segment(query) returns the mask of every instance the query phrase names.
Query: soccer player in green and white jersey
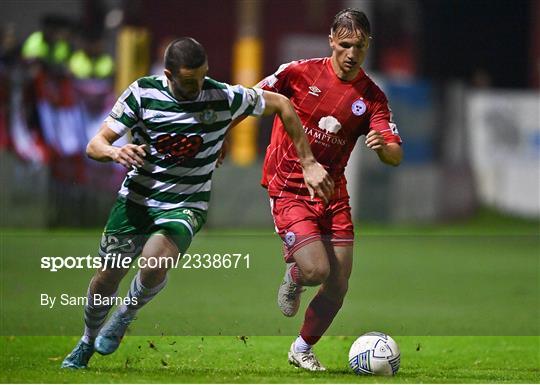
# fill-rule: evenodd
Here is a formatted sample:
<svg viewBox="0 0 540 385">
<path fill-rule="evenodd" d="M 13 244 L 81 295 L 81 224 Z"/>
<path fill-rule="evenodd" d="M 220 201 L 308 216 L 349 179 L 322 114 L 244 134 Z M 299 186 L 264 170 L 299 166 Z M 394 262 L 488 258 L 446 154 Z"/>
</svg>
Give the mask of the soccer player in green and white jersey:
<svg viewBox="0 0 540 385">
<path fill-rule="evenodd" d="M 88 290 L 88 302 L 84 309 L 85 330 L 81 340 L 63 362 L 62 367 L 79 369 L 86 367 L 93 353 L 109 354 L 115 351 L 138 310 L 147 303 L 165 286 L 170 263 L 159 263 L 164 260 L 174 260 L 187 250 L 193 237 L 205 222 L 211 188 L 211 177 L 220 155 L 225 135 L 234 120 L 247 115 L 278 114 L 295 146 L 304 174 L 305 183 L 313 194 L 327 200 L 333 193 L 333 182 L 325 170 L 314 158 L 299 119 L 287 98 L 276 93 L 218 82 L 206 76 L 208 66 L 206 53 L 202 45 L 192 38 L 184 37 L 171 42 L 165 52 L 165 76 L 151 76 L 138 79 L 122 94 L 97 134 L 89 143 L 87 149 L 88 156 L 98 161 L 114 161 L 130 169 L 123 183 L 106 225 L 100 246 L 100 254 L 108 264 L 106 269 L 99 269 L 91 279 Z M 129 267 L 119 267 L 118 261 L 127 258 L 130 263 L 137 257 L 141 259 L 157 258 L 156 268 L 141 267 L 132 282 L 124 304 L 119 306 L 103 326 L 108 313 L 112 306 L 120 282 L 127 272 Z M 133 142 L 117 148 L 113 143 L 130 130 L 133 136 Z M 96 295 L 111 301 L 95 301 Z"/>
</svg>

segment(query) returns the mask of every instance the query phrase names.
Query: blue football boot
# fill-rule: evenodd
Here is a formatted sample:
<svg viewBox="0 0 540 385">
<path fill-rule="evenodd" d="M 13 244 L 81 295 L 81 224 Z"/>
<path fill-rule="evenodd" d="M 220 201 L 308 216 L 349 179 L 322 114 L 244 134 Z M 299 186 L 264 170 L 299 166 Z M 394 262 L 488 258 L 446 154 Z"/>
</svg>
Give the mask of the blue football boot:
<svg viewBox="0 0 540 385">
<path fill-rule="evenodd" d="M 128 327 L 135 317 L 131 315 L 122 315 L 119 311 L 115 311 L 100 331 L 94 343 L 94 347 L 97 352 L 103 355 L 107 355 L 116 351 Z"/>
<path fill-rule="evenodd" d="M 85 369 L 90 359 L 94 352 L 94 347 L 90 344 L 86 343 L 81 339 L 70 354 L 64 359 L 61 365 L 61 368 L 81 369 Z"/>
</svg>

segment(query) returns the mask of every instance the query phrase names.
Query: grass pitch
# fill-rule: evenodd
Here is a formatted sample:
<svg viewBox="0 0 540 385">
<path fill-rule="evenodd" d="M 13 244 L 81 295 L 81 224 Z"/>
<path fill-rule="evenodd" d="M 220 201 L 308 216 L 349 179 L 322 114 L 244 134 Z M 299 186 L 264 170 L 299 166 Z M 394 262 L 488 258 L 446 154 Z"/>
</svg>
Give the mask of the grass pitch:
<svg viewBox="0 0 540 385">
<path fill-rule="evenodd" d="M 54 273 L 40 267 L 41 256 L 95 255 L 100 230 L 38 232 L 13 230 L 2 230 L 0 276 L 1 303 L 0 326 L 0 382 L 211 383 L 353 383 L 357 382 L 442 383 L 538 383 L 540 378 L 540 242 L 538 222 L 513 220 L 487 213 L 470 222 L 432 227 L 397 227 L 361 226 L 356 244 L 353 274 L 345 304 L 327 334 L 315 348 L 328 373 L 304 373 L 288 365 L 286 355 L 291 342 L 297 332 L 313 289 L 305 293 L 300 314 L 291 319 L 282 317 L 275 305 L 275 293 L 283 272 L 279 240 L 269 231 L 206 231 L 197 236 L 189 252 L 236 252 L 250 255 L 250 265 L 235 269 L 177 269 L 171 272 L 167 289 L 144 308 L 116 353 L 106 358 L 95 354 L 87 371 L 60 371 L 59 364 L 77 341 L 82 329 L 82 310 L 80 306 L 59 306 L 48 308 L 40 305 L 40 294 L 58 295 L 64 292 L 83 297 L 92 271 L 87 269 L 62 270 Z M 402 353 L 402 366 L 395 378 L 357 377 L 347 367 L 347 350 L 358 335 L 374 330 L 386 332 L 396 338 Z M 134 270 L 123 282 L 120 293 L 125 293 Z"/>
<path fill-rule="evenodd" d="M 84 371 L 60 370 L 59 366 L 64 356 L 78 340 L 74 337 L 2 337 L 1 371 L 0 378 L 1 382 L 104 383 L 358 383 L 525 383 L 537 383 L 539 379 L 539 337 L 395 337 L 401 349 L 402 366 L 394 378 L 357 376 L 346 367 L 348 350 L 354 338 L 350 337 L 324 337 L 317 346 L 317 354 L 329 371 L 322 373 L 306 373 L 287 364 L 286 354 L 291 341 L 291 337 L 252 337 L 245 339 L 233 337 L 126 337 L 118 351 L 112 355 L 104 357 L 96 354 L 91 361 L 91 368 Z"/>
</svg>

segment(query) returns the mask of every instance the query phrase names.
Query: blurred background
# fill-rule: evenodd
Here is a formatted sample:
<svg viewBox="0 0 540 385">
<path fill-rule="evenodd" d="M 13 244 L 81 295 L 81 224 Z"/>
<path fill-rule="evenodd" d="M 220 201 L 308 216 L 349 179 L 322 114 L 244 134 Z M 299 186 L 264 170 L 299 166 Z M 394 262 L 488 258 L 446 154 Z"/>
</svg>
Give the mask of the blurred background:
<svg viewBox="0 0 540 385">
<path fill-rule="evenodd" d="M 344 7 L 356 7 L 369 14 L 374 38 L 364 68 L 387 94 L 404 144 L 405 160 L 398 169 L 385 166 L 359 142 L 347 169 L 354 220 L 390 223 L 431 224 L 472 217 L 483 207 L 514 216 L 538 220 L 540 216 L 540 0 L 106 0 L 1 0 L 0 13 L 0 227 L 102 227 L 125 172 L 120 166 L 89 161 L 83 151 L 123 89 L 140 76 L 163 73 L 162 58 L 164 46 L 176 36 L 193 36 L 208 49 L 211 78 L 251 86 L 290 60 L 330 55 L 327 35 L 334 15 Z M 271 226 L 271 220 L 265 191 L 259 186 L 262 159 L 269 141 L 272 119 L 247 120 L 233 132 L 233 149 L 225 165 L 216 171 L 208 226 Z"/>
<path fill-rule="evenodd" d="M 82 310 L 73 305 L 49 310 L 39 304 L 40 293 L 84 295 L 91 270 L 74 268 L 52 273 L 40 266 L 42 256 L 95 256 L 97 240 L 126 171 L 121 166 L 88 160 L 83 151 L 123 89 L 140 76 L 162 73 L 163 48 L 177 36 L 193 36 L 207 47 L 211 78 L 251 86 L 289 60 L 330 55 L 328 35 L 333 16 L 344 7 L 364 9 L 372 22 L 373 38 L 365 69 L 387 94 L 403 141 L 405 159 L 398 169 L 384 165 L 360 140 L 346 170 L 359 241 L 355 243 L 355 266 L 346 305 L 328 333 L 332 335 L 359 335 L 369 330 L 383 330 L 393 335 L 539 335 L 540 303 L 540 0 L 0 0 L 0 304 L 0 335 L 78 335 Z M 259 185 L 263 155 L 269 140 L 273 119 L 247 120 L 233 130 L 233 148 L 224 166 L 215 171 L 209 222 L 190 247 L 190 253 L 240 253 L 251 256 L 251 266 L 237 269 L 178 269 L 165 292 L 138 321 L 136 332 L 142 335 L 296 335 L 297 321 L 283 318 L 274 308 L 277 278 L 282 276 L 281 244 L 274 232 L 266 192 Z M 197 296 L 189 295 L 188 288 L 196 288 Z"/>
</svg>

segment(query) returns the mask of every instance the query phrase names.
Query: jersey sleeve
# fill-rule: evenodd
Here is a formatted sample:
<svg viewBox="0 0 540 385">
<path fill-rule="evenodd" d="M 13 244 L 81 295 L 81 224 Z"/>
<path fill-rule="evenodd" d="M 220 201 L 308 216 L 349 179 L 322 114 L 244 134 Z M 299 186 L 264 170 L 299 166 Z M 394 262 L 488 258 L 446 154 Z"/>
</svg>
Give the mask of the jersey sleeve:
<svg viewBox="0 0 540 385">
<path fill-rule="evenodd" d="M 126 89 L 118 99 L 105 121 L 106 124 L 116 133 L 121 136 L 125 134 L 135 126 L 139 120 L 140 102 L 141 104 L 140 93 L 137 81 L 135 81 Z"/>
<path fill-rule="evenodd" d="M 227 89 L 231 111 L 231 119 L 234 120 L 241 116 L 259 116 L 263 114 L 265 107 L 265 101 L 263 95 L 263 90 L 259 88 L 247 88 L 240 85 L 231 86 L 227 84 Z"/>
<path fill-rule="evenodd" d="M 283 64 L 278 68 L 276 72 L 268 76 L 262 80 L 256 86 L 265 90 L 279 93 L 288 96 L 288 78 L 292 72 L 295 63 L 298 63 L 295 61 Z"/>
<path fill-rule="evenodd" d="M 397 126 L 393 120 L 391 109 L 390 109 L 386 98 L 383 94 L 374 104 L 374 109 L 370 118 L 370 130 L 375 130 L 380 132 L 383 136 L 386 143 L 396 143 L 401 144 L 402 140 L 398 131 Z"/>
</svg>

